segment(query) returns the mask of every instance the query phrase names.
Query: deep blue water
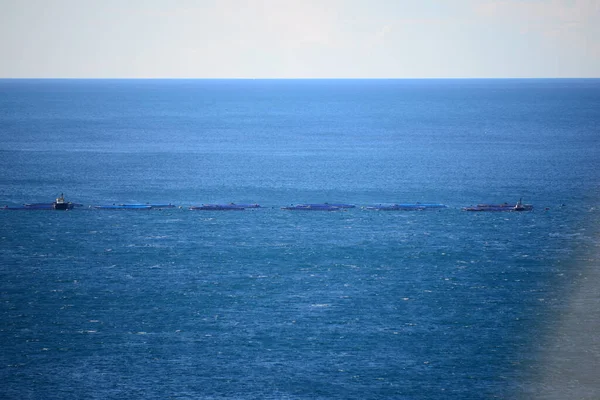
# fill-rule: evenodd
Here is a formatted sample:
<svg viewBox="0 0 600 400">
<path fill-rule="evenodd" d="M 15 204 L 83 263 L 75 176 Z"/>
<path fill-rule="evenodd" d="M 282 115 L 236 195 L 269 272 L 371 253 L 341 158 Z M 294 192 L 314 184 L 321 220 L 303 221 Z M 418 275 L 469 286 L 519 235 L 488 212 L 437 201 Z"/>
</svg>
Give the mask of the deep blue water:
<svg viewBox="0 0 600 400">
<path fill-rule="evenodd" d="M 600 358 L 600 346 L 593 332 L 577 339 L 564 335 L 565 324 L 582 333 L 599 317 L 597 281 L 600 204 L 600 80 L 0 80 L 0 206 L 52 201 L 59 193 L 84 206 L 67 212 L 0 210 L 0 398 L 13 399 L 226 399 L 483 399 L 546 398 L 563 386 L 576 391 L 578 398 L 598 398 L 600 386 L 577 377 L 573 365 Z M 302 202 L 386 203 L 431 202 L 448 204 L 449 209 L 421 212 L 375 212 L 357 208 L 342 212 L 289 212 L 279 207 Z M 461 207 L 484 202 L 514 202 L 520 198 L 535 207 L 532 213 L 467 213 Z M 88 208 L 92 204 L 172 202 L 182 208 L 144 211 L 101 211 Z M 237 212 L 187 211 L 190 204 L 259 202 L 264 208 Z M 573 318 L 575 306 L 583 306 L 589 318 Z M 566 387 L 555 377 L 574 376 Z"/>
</svg>

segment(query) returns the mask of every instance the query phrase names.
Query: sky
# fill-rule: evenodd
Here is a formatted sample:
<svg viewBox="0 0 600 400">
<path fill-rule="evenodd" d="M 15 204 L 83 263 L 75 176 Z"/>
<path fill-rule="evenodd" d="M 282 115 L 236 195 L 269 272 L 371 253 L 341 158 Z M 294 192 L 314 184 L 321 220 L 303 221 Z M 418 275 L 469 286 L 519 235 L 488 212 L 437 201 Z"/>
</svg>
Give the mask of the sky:
<svg viewBox="0 0 600 400">
<path fill-rule="evenodd" d="M 505 78 L 600 77 L 600 0 L 0 0 L 0 78 Z"/>
</svg>

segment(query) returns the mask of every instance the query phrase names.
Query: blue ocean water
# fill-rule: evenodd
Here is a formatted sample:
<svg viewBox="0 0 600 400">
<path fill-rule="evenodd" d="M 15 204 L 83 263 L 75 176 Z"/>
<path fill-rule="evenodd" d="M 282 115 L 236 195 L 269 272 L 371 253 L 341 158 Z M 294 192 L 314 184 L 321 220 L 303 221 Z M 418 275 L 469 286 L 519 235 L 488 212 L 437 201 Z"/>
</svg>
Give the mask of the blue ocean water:
<svg viewBox="0 0 600 400">
<path fill-rule="evenodd" d="M 83 206 L 67 212 L 0 210 L 0 397 L 8 399 L 166 399 L 383 399 L 598 398 L 600 385 L 578 368 L 598 366 L 600 344 L 592 330 L 600 319 L 597 280 L 600 208 L 600 79 L 554 79 L 550 80 L 0 80 L 0 206 L 53 201 L 60 193 Z M 293 212 L 279 209 L 290 204 L 336 202 L 358 204 L 428 202 L 448 204 L 448 209 L 410 212 L 377 212 L 358 208 L 334 212 Z M 535 211 L 518 213 L 468 213 L 460 208 L 479 203 L 515 202 L 522 197 Z M 263 208 L 234 212 L 188 211 L 187 206 L 228 202 L 261 204 Z M 175 209 L 102 211 L 89 206 L 122 203 L 173 203 Z"/>
</svg>

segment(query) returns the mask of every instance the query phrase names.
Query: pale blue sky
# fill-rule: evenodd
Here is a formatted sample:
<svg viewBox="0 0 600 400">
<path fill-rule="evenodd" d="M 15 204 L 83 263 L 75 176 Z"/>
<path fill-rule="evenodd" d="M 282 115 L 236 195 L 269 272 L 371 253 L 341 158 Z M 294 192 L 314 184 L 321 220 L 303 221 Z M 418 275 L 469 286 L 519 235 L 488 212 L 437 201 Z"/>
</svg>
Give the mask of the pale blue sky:
<svg viewBox="0 0 600 400">
<path fill-rule="evenodd" d="M 0 77 L 117 78 L 317 78 L 536 77 L 600 77 L 600 0 L 0 0 Z"/>
</svg>

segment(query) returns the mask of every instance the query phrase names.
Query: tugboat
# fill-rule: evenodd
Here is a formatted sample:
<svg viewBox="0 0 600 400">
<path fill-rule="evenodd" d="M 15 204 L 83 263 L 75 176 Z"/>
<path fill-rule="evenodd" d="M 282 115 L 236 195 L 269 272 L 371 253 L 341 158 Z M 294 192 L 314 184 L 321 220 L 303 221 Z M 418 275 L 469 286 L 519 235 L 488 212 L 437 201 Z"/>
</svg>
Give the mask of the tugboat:
<svg viewBox="0 0 600 400">
<path fill-rule="evenodd" d="M 527 209 L 523 204 L 523 199 L 519 199 L 519 200 L 515 206 L 514 210 L 517 211 L 526 211 Z"/>
<path fill-rule="evenodd" d="M 56 199 L 54 203 L 52 203 L 52 208 L 55 210 L 69 210 L 73 208 L 74 207 L 73 203 L 69 202 L 65 202 L 64 196 L 61 192 L 61 195 Z"/>
</svg>

